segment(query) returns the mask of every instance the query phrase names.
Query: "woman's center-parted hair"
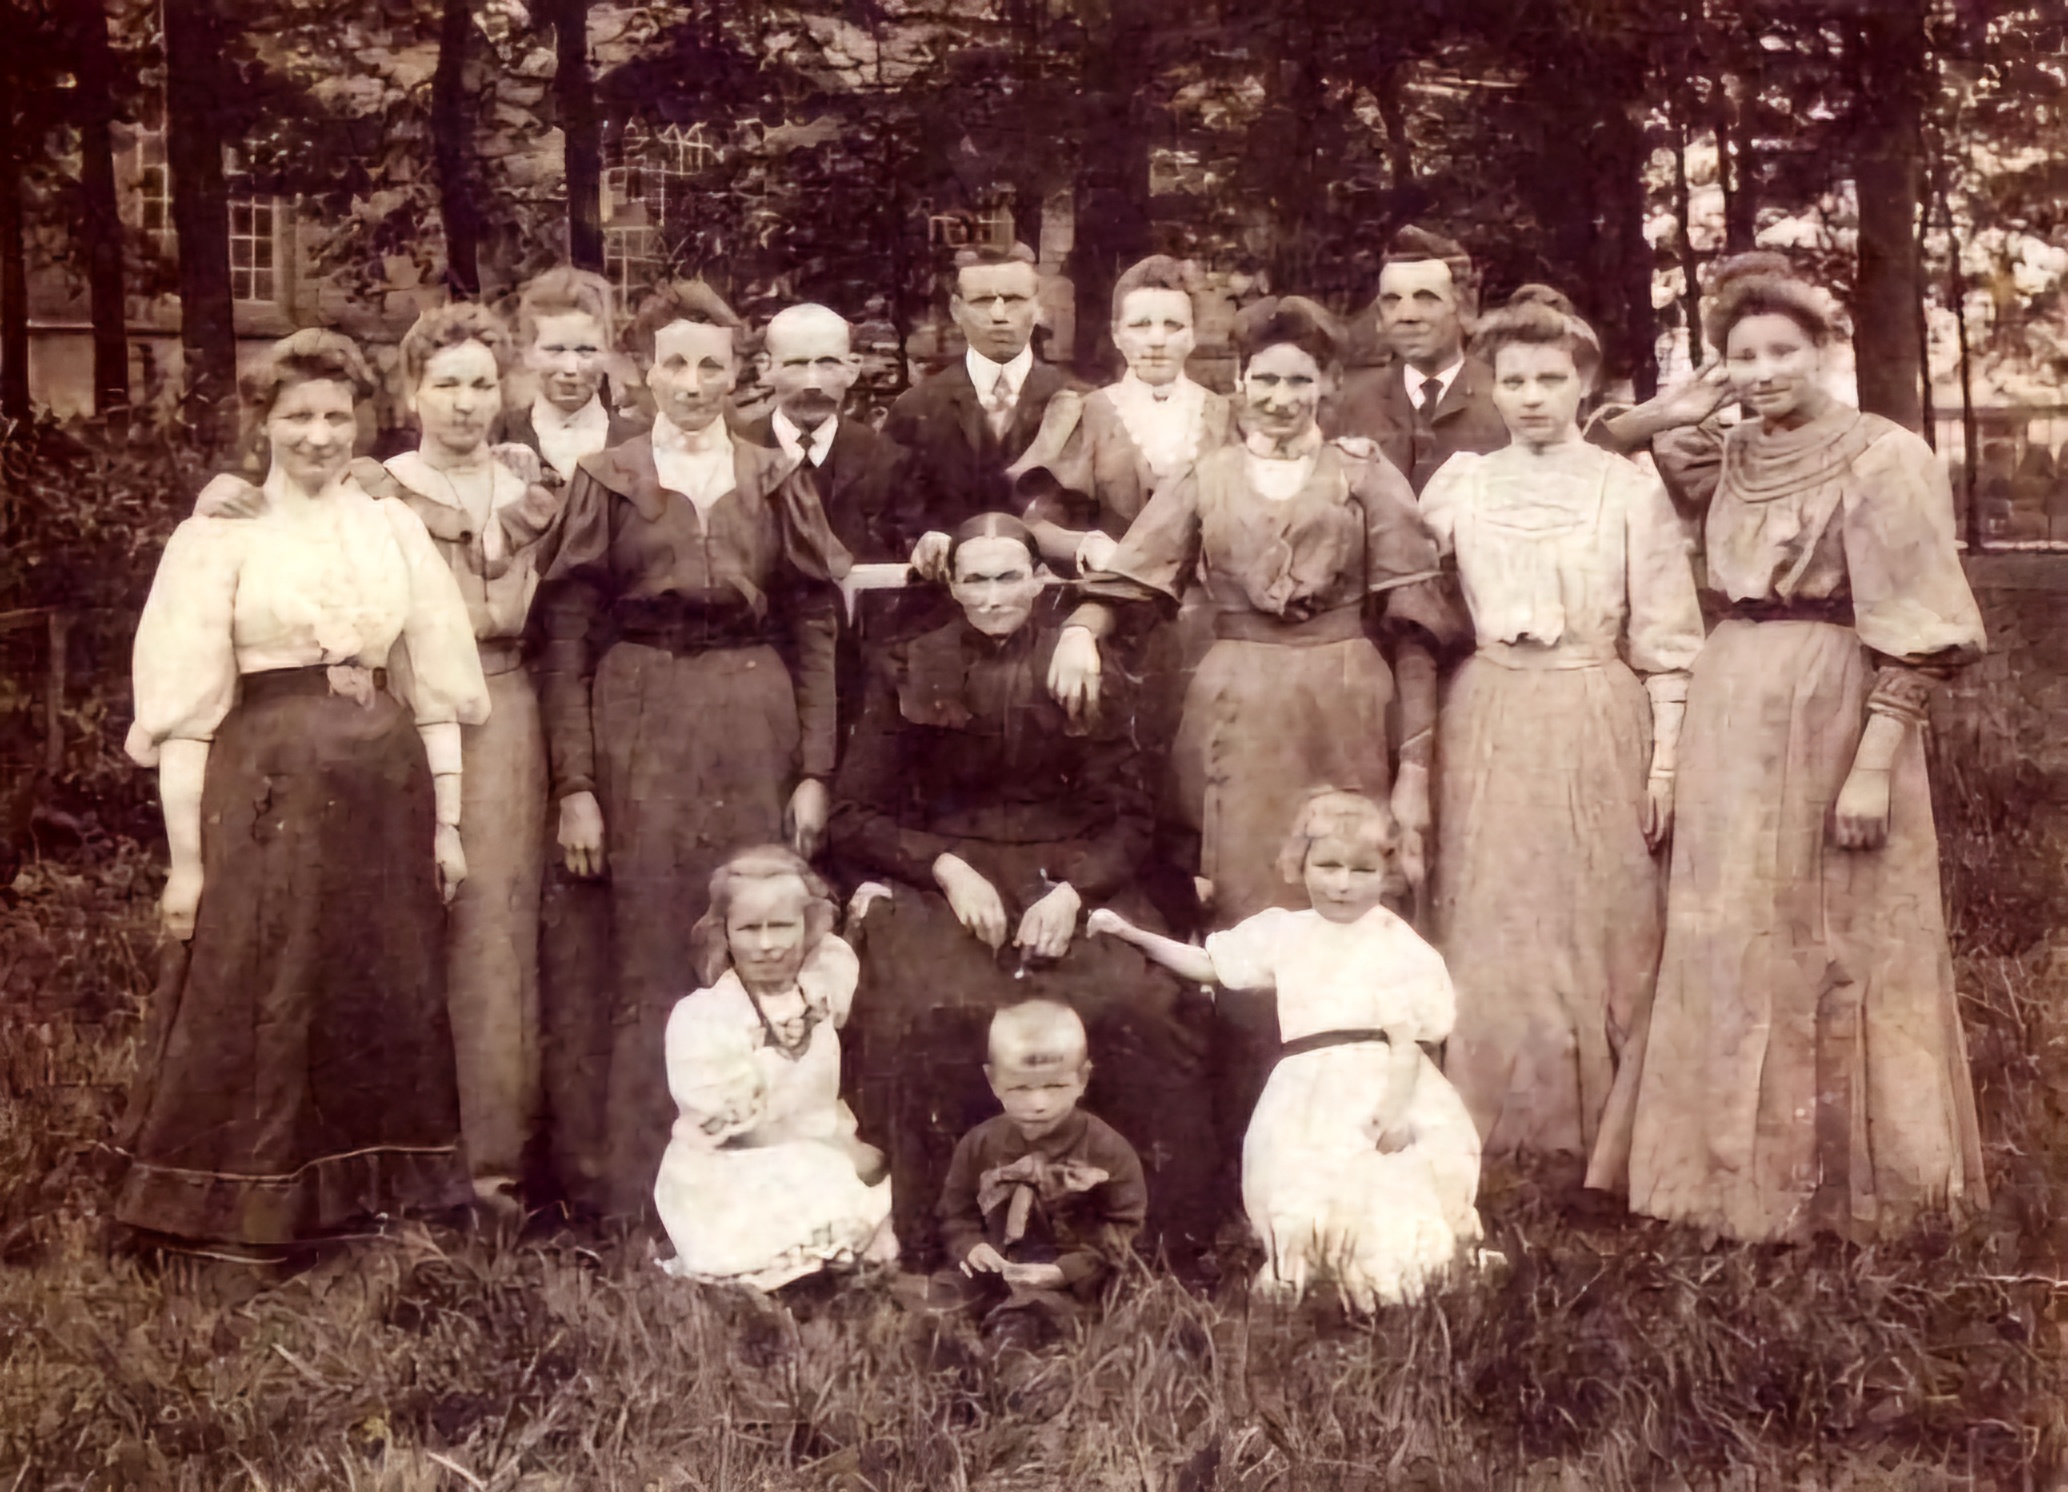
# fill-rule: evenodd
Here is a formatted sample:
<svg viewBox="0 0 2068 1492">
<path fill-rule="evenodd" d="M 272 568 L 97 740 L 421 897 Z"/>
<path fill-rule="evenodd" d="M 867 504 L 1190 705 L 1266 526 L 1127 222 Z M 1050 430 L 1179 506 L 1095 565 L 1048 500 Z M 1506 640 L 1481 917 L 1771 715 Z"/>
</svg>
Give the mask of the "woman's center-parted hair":
<svg viewBox="0 0 2068 1492">
<path fill-rule="evenodd" d="M 993 511 L 973 516 L 958 527 L 951 537 L 951 544 L 947 558 L 947 576 L 954 579 L 956 559 L 965 543 L 980 539 L 1001 538 L 1014 540 L 1024 546 L 1033 565 L 1039 566 L 1039 550 L 1034 535 L 1023 520 L 1009 513 Z"/>
<path fill-rule="evenodd" d="M 794 878 L 803 889 L 806 933 L 803 951 L 806 959 L 832 929 L 837 918 L 837 906 L 827 883 L 804 858 L 786 846 L 771 844 L 746 849 L 733 855 L 713 873 L 709 886 L 709 906 L 690 931 L 691 954 L 697 978 L 705 988 L 713 984 L 732 966 L 727 924 L 734 897 L 744 884 Z"/>
<path fill-rule="evenodd" d="M 1390 864 L 1400 845 L 1399 825 L 1386 805 L 1362 793 L 1328 787 L 1313 790 L 1301 805 L 1278 857 L 1279 874 L 1290 885 L 1303 884 L 1308 856 L 1316 843 L 1331 838 L 1367 837 Z"/>
</svg>

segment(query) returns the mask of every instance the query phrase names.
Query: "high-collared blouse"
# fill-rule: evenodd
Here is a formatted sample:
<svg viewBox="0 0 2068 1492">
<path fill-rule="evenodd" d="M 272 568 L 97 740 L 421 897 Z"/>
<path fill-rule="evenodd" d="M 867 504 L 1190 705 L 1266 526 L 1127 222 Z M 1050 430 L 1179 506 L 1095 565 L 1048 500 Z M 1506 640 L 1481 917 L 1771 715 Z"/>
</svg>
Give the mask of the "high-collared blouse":
<svg viewBox="0 0 2068 1492">
<path fill-rule="evenodd" d="M 1479 645 L 1528 643 L 1599 661 L 1614 659 L 1626 637 L 1630 667 L 1643 674 L 1686 671 L 1701 648 L 1704 632 L 1692 571 L 1687 534 L 1662 485 L 1633 463 L 1577 439 L 1541 453 L 1514 444 L 1491 454 L 1456 453 L 1433 476 L 1421 495 L 1422 513 L 1440 547 L 1454 555 Z"/>
<path fill-rule="evenodd" d="M 1253 453 L 1240 443 L 1213 450 L 1163 486 L 1132 524 L 1104 574 L 1091 576 L 1082 589 L 1095 605 L 1099 600 L 1158 600 L 1174 605 L 1197 577 L 1216 612 L 1257 612 L 1292 623 L 1362 602 L 1367 595 L 1378 596 L 1388 621 L 1416 626 L 1438 644 L 1463 639 L 1466 625 L 1441 585 L 1439 556 L 1403 476 L 1377 453 L 1331 441 L 1304 457 L 1299 484 L 1284 497 L 1265 496 L 1250 479 Z"/>
<path fill-rule="evenodd" d="M 160 561 L 136 634 L 133 663 L 136 716 L 126 747 L 139 764 L 153 765 L 166 739 L 210 740 L 235 701 L 239 676 L 326 664 L 388 668 L 392 653 L 407 651 L 409 667 L 397 673 L 421 730 L 485 721 L 490 704 L 465 604 L 446 564 L 417 516 L 399 500 L 375 500 L 348 479 L 318 501 L 313 522 L 290 522 L 271 512 L 251 518 L 189 517 L 176 528 Z"/>
<path fill-rule="evenodd" d="M 1028 501 L 1029 521 L 1051 522 L 1070 530 L 1099 530 L 1119 539 L 1159 486 L 1229 439 L 1233 421 L 1229 399 L 1187 379 L 1178 379 L 1166 401 L 1157 401 L 1150 387 L 1130 375 L 1081 399 L 1075 429 L 1056 460 L 1020 479 L 1019 495 Z"/>
<path fill-rule="evenodd" d="M 1922 438 L 1881 417 L 1838 404 L 1792 431 L 1769 432 L 1756 420 L 1723 431 L 1713 424 L 1667 432 L 1653 441 L 1654 456 L 1667 485 L 1689 506 L 1704 506 L 1706 586 L 1731 602 L 1850 599 L 1855 629 L 1865 645 L 1893 663 L 1953 665 L 1978 657 L 1986 644 L 1982 619 L 1960 562 L 1949 481 Z"/>
<path fill-rule="evenodd" d="M 583 459 L 559 525 L 548 533 L 539 561 L 547 577 L 540 604 L 547 640 L 541 667 L 542 697 L 558 795 L 594 789 L 595 747 L 589 699 L 595 641 L 612 625 L 711 625 L 737 636 L 765 630 L 771 640 L 786 633 L 803 735 L 802 766 L 806 776 L 828 776 L 836 761 L 834 653 L 838 611 L 837 577 L 845 573 L 849 557 L 829 529 L 810 481 L 793 481 L 793 463 L 780 451 L 743 441 L 730 442 L 734 484 L 703 509 L 661 483 L 648 436 Z"/>
<path fill-rule="evenodd" d="M 391 457 L 384 466 L 403 490 L 403 500 L 418 515 L 449 565 L 465 601 L 477 640 L 512 639 L 522 635 L 538 583 L 533 548 L 515 544 L 504 518 L 526 498 L 527 486 L 523 479 L 500 461 L 486 460 L 487 482 L 470 484 L 466 494 L 446 471 L 430 463 L 418 450 Z"/>
</svg>

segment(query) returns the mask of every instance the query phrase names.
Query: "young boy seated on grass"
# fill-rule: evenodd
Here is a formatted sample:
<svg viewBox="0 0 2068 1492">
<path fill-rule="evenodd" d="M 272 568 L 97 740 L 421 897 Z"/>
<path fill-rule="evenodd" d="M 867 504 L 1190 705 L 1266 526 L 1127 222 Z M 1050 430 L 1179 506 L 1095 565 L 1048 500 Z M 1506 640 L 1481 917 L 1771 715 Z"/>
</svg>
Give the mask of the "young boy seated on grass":
<svg viewBox="0 0 2068 1492">
<path fill-rule="evenodd" d="M 981 1314 L 983 1335 L 996 1346 L 1036 1347 L 1057 1337 L 1098 1295 L 1126 1257 L 1146 1215 L 1147 1191 L 1142 1165 L 1130 1144 L 1105 1122 L 1077 1107 L 1091 1072 L 1085 1028 L 1075 1011 L 1055 1001 L 1032 1000 L 999 1010 L 990 1024 L 986 1078 L 1005 1111 L 966 1134 L 957 1145 L 937 1211 L 945 1248 L 955 1267 L 934 1275 L 927 1292 L 929 1307 Z"/>
</svg>

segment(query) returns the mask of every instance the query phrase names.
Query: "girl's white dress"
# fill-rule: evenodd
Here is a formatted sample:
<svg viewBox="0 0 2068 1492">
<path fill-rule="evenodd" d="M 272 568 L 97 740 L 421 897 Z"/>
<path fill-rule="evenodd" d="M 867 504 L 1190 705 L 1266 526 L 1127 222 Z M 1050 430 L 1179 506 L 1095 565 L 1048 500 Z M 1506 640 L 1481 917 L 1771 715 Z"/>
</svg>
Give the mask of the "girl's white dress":
<svg viewBox="0 0 2068 1492">
<path fill-rule="evenodd" d="M 855 1134 L 856 1120 L 839 1095 L 841 1062 L 838 1029 L 847 1019 L 857 982 L 858 961 L 846 943 L 828 934 L 809 957 L 793 992 L 765 1000 L 759 1011 L 734 971 L 678 1002 L 668 1020 L 665 1042 L 667 1080 L 679 1112 L 655 1185 L 656 1208 L 677 1252 L 663 1267 L 679 1277 L 773 1289 L 832 1264 L 881 1257 L 890 1244 L 888 1180 L 865 1186 L 845 1145 Z M 793 1055 L 778 1042 L 805 1037 Z"/>
<path fill-rule="evenodd" d="M 1348 1301 L 1361 1309 L 1412 1299 L 1482 1233 L 1475 1207 L 1480 1155 L 1479 1134 L 1461 1099 L 1424 1052 L 1404 1123 L 1410 1142 L 1386 1154 L 1376 1144 L 1390 1055 L 1386 1044 L 1368 1041 L 1325 1046 L 1282 1058 L 1272 1072 L 1244 1138 L 1242 1181 L 1245 1210 L 1270 1256 L 1258 1284 L 1297 1294 L 1318 1279 L 1332 1279 Z M 1419 1043 L 1440 1042 L 1450 1032 L 1456 1006 L 1441 956 L 1397 916 L 1380 906 L 1350 925 L 1332 923 L 1313 910 L 1269 909 L 1207 939 L 1218 982 L 1232 988 L 1275 989 L 1282 1043 L 1336 1031 L 1384 1030 Z"/>
</svg>

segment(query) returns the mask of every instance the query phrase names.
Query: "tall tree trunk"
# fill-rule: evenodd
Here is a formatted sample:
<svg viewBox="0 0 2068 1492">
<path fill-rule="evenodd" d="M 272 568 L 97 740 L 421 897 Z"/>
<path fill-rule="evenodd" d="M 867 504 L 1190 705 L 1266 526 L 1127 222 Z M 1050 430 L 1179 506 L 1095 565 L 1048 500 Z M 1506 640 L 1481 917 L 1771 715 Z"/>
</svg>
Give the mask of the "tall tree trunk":
<svg viewBox="0 0 2068 1492">
<path fill-rule="evenodd" d="M 1758 204 L 1758 177 L 1756 157 L 1747 122 L 1750 81 L 1737 78 L 1726 89 L 1717 114 L 1717 141 L 1719 182 L 1724 194 L 1725 248 L 1730 255 L 1750 251 L 1755 245 Z"/>
<path fill-rule="evenodd" d="M 482 222 L 474 168 L 474 130 L 468 107 L 466 68 L 472 25 L 469 0 L 445 0 L 442 17 L 439 55 L 432 83 L 431 123 L 446 254 L 446 283 L 454 297 L 472 299 L 480 294 L 479 256 Z"/>
<path fill-rule="evenodd" d="M 1597 239 L 1603 281 L 1602 324 L 1606 370 L 1630 377 L 1639 399 L 1646 399 L 1657 390 L 1656 319 L 1652 304 L 1652 251 L 1644 232 L 1647 207 L 1644 170 L 1648 154 L 1641 114 L 1642 67 L 1634 58 L 1604 56 L 1587 75 L 1615 86 L 1615 96 L 1602 100 L 1596 185 Z"/>
<path fill-rule="evenodd" d="M 1110 334 L 1112 286 L 1125 265 L 1147 252 L 1150 239 L 1149 139 L 1138 99 L 1148 86 L 1149 39 L 1158 10 L 1156 0 L 1112 0 L 1107 33 L 1094 48 L 1087 68 L 1085 130 L 1074 201 L 1076 230 L 1070 265 L 1077 311 L 1073 364 L 1080 375 L 1095 376 L 1113 368 L 1115 361 Z"/>
<path fill-rule="evenodd" d="M 600 272 L 603 267 L 603 236 L 601 220 L 601 131 L 587 48 L 587 25 L 590 0 L 555 0 L 553 12 L 557 59 L 554 89 L 564 145 L 564 167 L 568 204 L 568 256 L 575 266 Z"/>
<path fill-rule="evenodd" d="M 1698 256 L 1692 241 L 1691 221 L 1692 203 L 1687 167 L 1687 152 L 1689 140 L 1689 118 L 1693 112 L 1684 94 L 1676 110 L 1675 163 L 1675 209 L 1679 224 L 1679 257 L 1684 279 L 1682 306 L 1687 329 L 1690 368 L 1699 368 L 1703 361 L 1702 311 Z"/>
<path fill-rule="evenodd" d="M 1918 430 L 1922 421 L 1922 363 L 1916 328 L 1917 305 L 1922 293 L 1916 226 L 1920 184 L 1921 122 L 1928 67 L 1924 0 L 1884 0 L 1862 14 L 1855 36 L 1859 83 L 1858 154 L 1855 171 L 1859 210 L 1859 258 L 1853 298 L 1854 346 L 1860 407 Z"/>
<path fill-rule="evenodd" d="M 185 368 L 184 411 L 187 422 L 204 445 L 215 448 L 227 445 L 234 431 L 236 348 L 229 248 L 229 215 L 220 114 L 229 86 L 222 63 L 225 37 L 212 0 L 162 0 L 166 63 L 166 143 L 179 271 L 182 351 Z"/>
<path fill-rule="evenodd" d="M 1386 136 L 1386 151 L 1392 190 L 1397 199 L 1403 199 L 1415 183 L 1413 148 L 1408 132 L 1401 80 L 1402 66 L 1395 63 L 1380 70 L 1373 80 L 1372 89 Z"/>
<path fill-rule="evenodd" d="M 82 235 L 85 245 L 93 343 L 94 408 L 102 417 L 114 415 L 129 405 L 129 354 L 123 259 L 123 240 L 112 155 L 114 69 L 106 15 L 100 0 L 80 0 L 74 17 L 83 198 Z"/>
<path fill-rule="evenodd" d="M 10 70 L 0 71 L 0 83 L 7 83 L 6 98 L 0 98 L 0 416 L 10 420 L 26 420 L 30 414 L 27 284 L 22 202 L 22 145 L 19 139 L 14 100 L 19 90 L 18 80 L 8 77 Z"/>
</svg>

